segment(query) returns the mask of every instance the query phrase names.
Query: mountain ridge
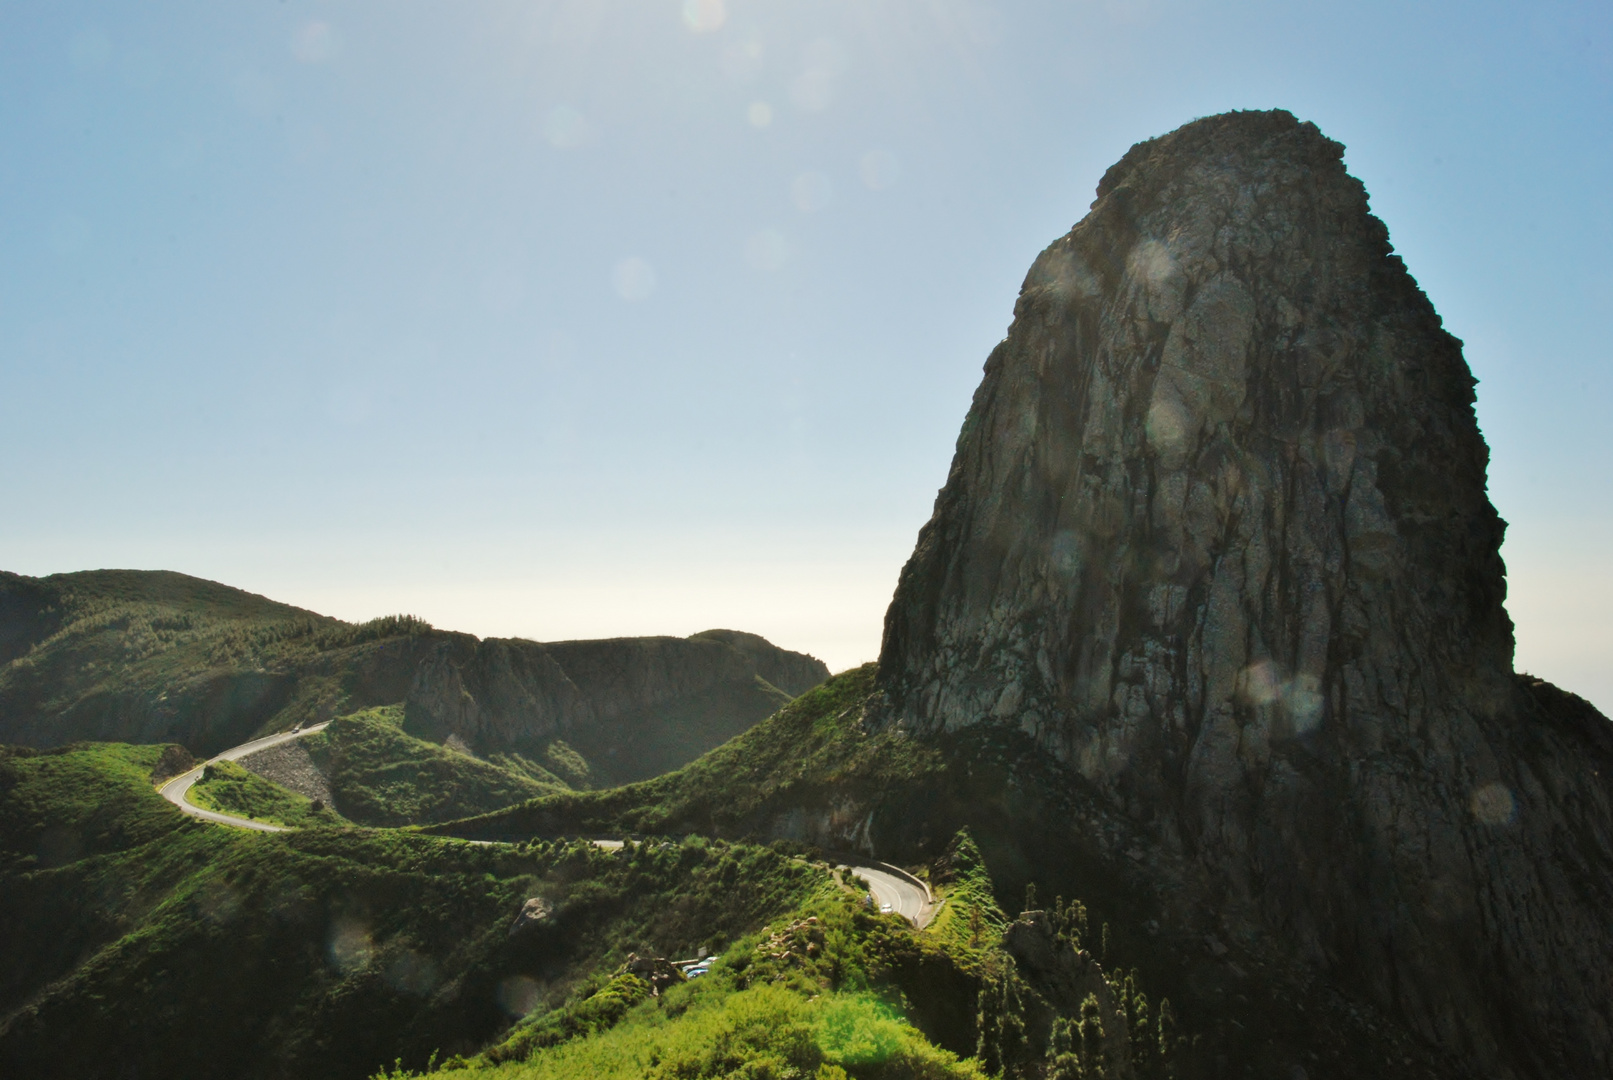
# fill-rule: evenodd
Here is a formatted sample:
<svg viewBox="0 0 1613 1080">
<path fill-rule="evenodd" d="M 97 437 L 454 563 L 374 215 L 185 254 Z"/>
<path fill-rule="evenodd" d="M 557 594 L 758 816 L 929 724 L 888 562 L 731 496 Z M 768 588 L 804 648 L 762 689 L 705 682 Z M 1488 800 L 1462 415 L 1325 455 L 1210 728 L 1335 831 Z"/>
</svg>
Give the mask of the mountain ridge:
<svg viewBox="0 0 1613 1080">
<path fill-rule="evenodd" d="M 211 754 L 263 732 L 381 705 L 404 704 L 409 732 L 441 742 L 453 737 L 478 754 L 522 753 L 538 759 L 548 744 L 561 737 L 590 760 L 601 782 L 636 779 L 678 766 L 776 709 L 782 694 L 800 693 L 828 675 L 822 662 L 738 631 L 712 630 L 686 638 L 660 637 L 541 643 L 440 631 L 413 617 L 395 615 L 354 625 L 202 579 L 161 571 L 90 571 L 39 579 L 0 572 L 0 742 L 46 746 L 84 739 L 182 743 L 194 753 Z"/>
<path fill-rule="evenodd" d="M 1202 1015 L 1227 994 L 1253 993 L 1252 970 L 1273 997 L 1237 1022 L 1284 1026 L 1296 1052 L 1328 1008 L 1342 1047 L 1385 1040 L 1356 1064 L 1408 1075 L 1527 1077 L 1606 1075 L 1613 1056 L 1613 725 L 1587 701 L 1513 669 L 1499 518 L 1484 492 L 1488 452 L 1474 420 L 1474 383 L 1460 352 L 1342 165 L 1342 147 L 1285 112 L 1212 116 L 1135 147 L 1105 177 L 1090 215 L 1037 258 L 963 425 L 948 481 L 897 585 L 879 664 L 845 674 L 680 772 L 616 791 L 552 796 L 435 831 L 484 836 L 639 830 L 787 838 L 899 860 L 928 858 L 953 828 L 973 829 L 999 883 L 1073 890 L 1135 934 L 1145 917 Z M 1263 1037 L 1223 1029 L 1225 1053 L 1248 1060 Z"/>
</svg>

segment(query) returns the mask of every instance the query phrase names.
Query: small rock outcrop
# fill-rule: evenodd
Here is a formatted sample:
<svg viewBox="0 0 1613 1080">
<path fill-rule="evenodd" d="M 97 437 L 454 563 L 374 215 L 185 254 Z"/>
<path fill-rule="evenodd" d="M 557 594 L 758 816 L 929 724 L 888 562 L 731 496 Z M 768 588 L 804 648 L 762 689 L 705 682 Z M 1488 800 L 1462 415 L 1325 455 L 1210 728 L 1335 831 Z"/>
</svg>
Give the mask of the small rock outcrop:
<svg viewBox="0 0 1613 1080">
<path fill-rule="evenodd" d="M 544 897 L 532 897 L 526 900 L 508 932 L 508 937 L 517 937 L 534 928 L 549 918 L 553 912 L 555 906 Z"/>
<path fill-rule="evenodd" d="M 650 985 L 652 996 L 659 997 L 663 991 L 673 985 L 687 981 L 686 976 L 668 959 L 661 957 L 640 957 L 635 953 L 631 953 L 621 971 L 641 979 Z"/>
<path fill-rule="evenodd" d="M 238 764 L 254 773 L 325 806 L 334 806 L 334 798 L 328 777 L 320 769 L 307 749 L 298 739 L 270 747 L 239 759 Z"/>
<path fill-rule="evenodd" d="M 165 747 L 152 771 L 151 778 L 154 783 L 160 784 L 195 767 L 197 759 L 185 748 L 177 744 L 170 744 Z"/>
<path fill-rule="evenodd" d="M 984 722 L 1018 726 L 1084 779 L 1108 813 L 1151 841 L 1150 867 L 1171 867 L 1178 914 L 1218 926 L 1235 941 L 1275 943 L 1347 985 L 1483 1075 L 1613 1075 L 1613 739 L 1607 719 L 1575 697 L 1513 674 L 1499 518 L 1485 494 L 1488 452 L 1474 419 L 1474 381 L 1453 338 L 1393 250 L 1336 144 L 1283 111 L 1212 116 L 1135 147 L 1104 176 L 1089 215 L 1036 259 L 1017 302 L 1011 332 L 989 357 L 948 477 L 888 611 L 873 719 L 929 734 Z"/>
</svg>

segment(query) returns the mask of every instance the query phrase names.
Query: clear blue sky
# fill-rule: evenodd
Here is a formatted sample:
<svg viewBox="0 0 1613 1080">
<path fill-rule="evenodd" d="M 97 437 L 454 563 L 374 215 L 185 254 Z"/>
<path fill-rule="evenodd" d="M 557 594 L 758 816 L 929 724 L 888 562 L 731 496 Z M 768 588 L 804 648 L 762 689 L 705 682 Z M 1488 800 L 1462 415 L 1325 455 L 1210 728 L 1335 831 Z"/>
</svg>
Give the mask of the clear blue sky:
<svg viewBox="0 0 1613 1080">
<path fill-rule="evenodd" d="M 0 567 L 32 574 L 107 566 L 181 569 L 352 619 L 408 610 L 449 628 L 550 639 L 739 626 L 844 667 L 875 656 L 884 606 L 945 471 L 968 400 L 1032 257 L 1084 214 L 1101 173 L 1134 142 L 1227 108 L 1284 106 L 1341 141 L 1401 253 L 1469 352 L 1492 456 L 1491 493 L 1505 518 L 1520 665 L 1613 706 L 1613 457 L 1606 418 L 1613 409 L 1613 7 L 1607 4 L 1054 2 L 643 0 L 482 3 L 157 2 L 117 5 L 8 0 L 0 20 Z"/>
</svg>

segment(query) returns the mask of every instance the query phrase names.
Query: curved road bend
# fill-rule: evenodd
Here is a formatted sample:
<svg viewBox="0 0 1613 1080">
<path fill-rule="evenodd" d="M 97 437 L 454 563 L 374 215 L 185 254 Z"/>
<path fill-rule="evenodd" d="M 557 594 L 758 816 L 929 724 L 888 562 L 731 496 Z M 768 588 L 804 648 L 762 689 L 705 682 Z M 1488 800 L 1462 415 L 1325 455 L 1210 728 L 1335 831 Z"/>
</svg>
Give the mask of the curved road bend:
<svg viewBox="0 0 1613 1080">
<path fill-rule="evenodd" d="M 888 909 L 901 915 L 920 929 L 928 925 L 934 915 L 935 905 L 927 886 L 916 877 L 891 865 L 874 861 L 842 860 L 837 863 L 837 868 L 850 870 L 868 882 L 871 895 L 882 911 Z"/>
<path fill-rule="evenodd" d="M 868 882 L 873 899 L 882 909 L 896 912 L 921 929 L 928 924 L 934 916 L 934 902 L 927 886 L 917 878 L 889 864 L 848 857 L 837 861 L 838 868 L 851 870 Z M 257 739 L 225 751 L 164 783 L 157 791 L 183 813 L 218 824 L 265 832 L 286 831 L 285 827 L 201 808 L 189 802 L 187 796 L 190 789 L 200 778 L 207 764 L 217 761 L 234 761 L 264 749 L 323 730 L 328 721 L 290 732 L 284 732 Z M 620 849 L 622 840 L 595 840 L 594 844 L 607 849 Z M 487 840 L 472 843 L 493 843 Z"/>
<path fill-rule="evenodd" d="M 265 832 L 285 831 L 284 827 L 202 808 L 190 803 L 186 797 L 190 789 L 200 778 L 207 765 L 217 761 L 234 761 L 264 749 L 323 730 L 330 721 L 296 731 L 284 732 L 254 740 L 222 752 L 184 773 L 165 782 L 157 791 L 184 813 L 215 823 Z"/>
</svg>

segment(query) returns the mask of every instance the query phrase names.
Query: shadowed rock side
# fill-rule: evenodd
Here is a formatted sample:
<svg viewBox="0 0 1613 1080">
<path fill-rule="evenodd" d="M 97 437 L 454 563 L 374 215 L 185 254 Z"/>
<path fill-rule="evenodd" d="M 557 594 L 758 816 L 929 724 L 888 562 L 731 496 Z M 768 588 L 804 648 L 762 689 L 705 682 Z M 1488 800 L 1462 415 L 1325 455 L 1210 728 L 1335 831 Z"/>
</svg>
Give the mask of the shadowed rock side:
<svg viewBox="0 0 1613 1080">
<path fill-rule="evenodd" d="M 1342 147 L 1283 111 L 1214 116 L 1132 149 L 1103 179 L 1088 217 L 1036 259 L 964 424 L 951 471 L 888 611 L 874 716 L 927 734 L 987 721 L 1019 727 L 1088 780 L 1112 812 L 1145 831 L 1178 880 L 1159 883 L 1184 914 L 1295 952 L 1404 1018 L 1417 1032 L 1491 1075 L 1613 1074 L 1613 816 L 1610 724 L 1583 701 L 1513 673 L 1499 518 L 1485 495 L 1487 450 L 1476 426 L 1471 372 L 1342 163 Z"/>
<path fill-rule="evenodd" d="M 411 728 L 438 739 L 455 734 L 478 752 L 531 749 L 561 736 L 593 764 L 604 782 L 630 782 L 680 766 L 729 738 L 827 677 L 827 668 L 815 658 L 777 648 L 757 635 L 716 629 L 686 638 L 656 637 L 546 643 L 445 635 L 420 662 L 406 697 Z"/>
<path fill-rule="evenodd" d="M 550 643 L 485 638 L 436 630 L 418 619 L 391 617 L 356 626 L 202 579 L 174 573 L 112 570 L 34 578 L 0 572 L 0 742 L 45 747 L 81 740 L 178 743 L 207 756 L 260 734 L 373 706 L 406 703 L 410 728 L 441 742 L 453 737 L 480 754 L 513 751 L 539 754 L 558 737 L 591 760 L 596 784 L 638 779 L 676 768 L 743 730 L 828 676 L 821 660 L 778 648 L 756 635 L 717 629 L 686 638 L 656 637 Z"/>
</svg>

